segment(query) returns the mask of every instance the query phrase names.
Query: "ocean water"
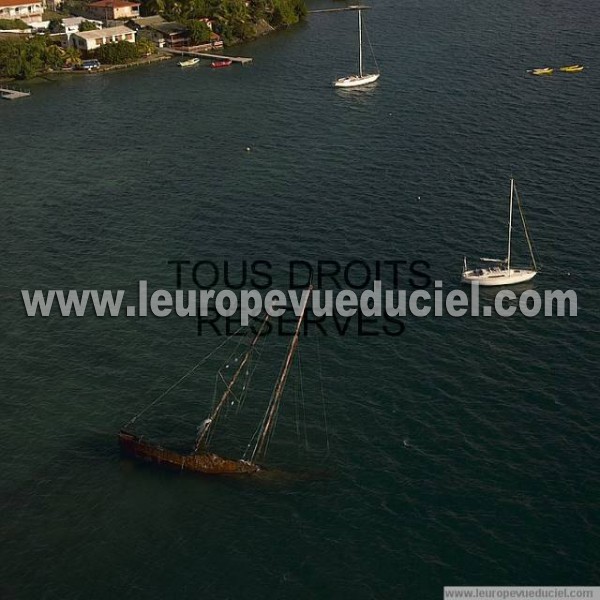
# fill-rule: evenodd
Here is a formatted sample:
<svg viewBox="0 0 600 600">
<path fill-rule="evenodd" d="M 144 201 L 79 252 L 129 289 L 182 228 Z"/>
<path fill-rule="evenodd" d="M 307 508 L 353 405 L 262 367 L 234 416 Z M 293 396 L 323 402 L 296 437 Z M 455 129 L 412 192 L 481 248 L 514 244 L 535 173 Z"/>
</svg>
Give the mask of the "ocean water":
<svg viewBox="0 0 600 600">
<path fill-rule="evenodd" d="M 174 61 L 126 72 L 32 84 L 31 98 L 0 104 L 2 405 L 1 596 L 9 599 L 202 598 L 441 598 L 443 585 L 598 585 L 600 571 L 598 362 L 600 347 L 598 251 L 600 171 L 600 7 L 595 0 L 499 2 L 459 0 L 376 0 L 366 22 L 383 77 L 375 88 L 351 93 L 335 92 L 329 82 L 355 69 L 355 13 L 312 14 L 306 23 L 235 50 L 254 59 L 254 65 L 214 71 L 206 67 L 179 70 Z M 115 434 L 121 426 L 223 341 L 209 332 L 199 336 L 194 320 L 173 318 L 26 318 L 20 289 L 121 288 L 133 293 L 140 278 L 154 288 L 175 287 L 172 260 L 270 261 L 281 274 L 290 260 L 427 260 L 431 277 L 458 286 L 463 255 L 504 253 L 508 181 L 517 178 L 532 234 L 544 268 L 531 288 L 577 290 L 580 311 L 576 318 L 410 318 L 403 336 L 309 335 L 301 344 L 302 382 L 295 367 L 269 454 L 269 463 L 316 475 L 310 478 L 271 480 L 201 478 L 136 465 L 119 457 Z M 136 422 L 136 431 L 178 444 L 189 440 L 212 401 L 215 375 L 230 351 L 226 347 Z M 266 341 L 246 410 L 231 415 L 234 447 L 252 427 L 279 367 L 285 340 L 271 335 Z M 578 62 L 587 66 L 581 74 L 533 78 L 527 68 Z M 524 259 L 522 239 L 514 247 Z M 330 1 L 312 7 L 341 6 Z"/>
</svg>

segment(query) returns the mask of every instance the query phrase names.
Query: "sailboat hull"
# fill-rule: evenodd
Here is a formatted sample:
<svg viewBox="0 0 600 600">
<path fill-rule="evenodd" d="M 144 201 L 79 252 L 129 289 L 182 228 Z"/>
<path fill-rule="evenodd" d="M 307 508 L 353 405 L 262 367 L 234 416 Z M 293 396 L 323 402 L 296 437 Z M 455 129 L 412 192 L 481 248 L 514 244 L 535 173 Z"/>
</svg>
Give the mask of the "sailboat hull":
<svg viewBox="0 0 600 600">
<path fill-rule="evenodd" d="M 227 459 L 211 453 L 203 453 L 183 454 L 145 442 L 138 437 L 122 430 L 119 434 L 119 443 L 121 451 L 124 455 L 140 460 L 182 470 L 210 475 L 228 475 L 253 474 L 262 470 L 259 466 L 248 461 Z"/>
<path fill-rule="evenodd" d="M 476 269 L 463 272 L 461 282 L 471 284 L 476 283 L 482 286 L 499 286 L 512 285 L 526 282 L 534 278 L 538 271 L 527 269 L 486 268 L 482 269 Z"/>
<path fill-rule="evenodd" d="M 371 84 L 378 80 L 381 74 L 371 74 L 362 76 L 354 75 L 338 79 L 333 82 L 334 87 L 341 88 L 346 88 L 357 87 Z"/>
</svg>

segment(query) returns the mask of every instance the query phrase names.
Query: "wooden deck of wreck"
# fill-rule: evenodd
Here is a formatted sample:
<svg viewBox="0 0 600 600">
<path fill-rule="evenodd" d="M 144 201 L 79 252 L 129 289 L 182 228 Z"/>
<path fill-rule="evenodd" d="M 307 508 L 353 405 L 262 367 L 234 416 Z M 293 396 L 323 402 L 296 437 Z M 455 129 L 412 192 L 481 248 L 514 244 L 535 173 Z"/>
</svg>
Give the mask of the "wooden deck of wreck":
<svg viewBox="0 0 600 600">
<path fill-rule="evenodd" d="M 161 50 L 175 55 L 196 57 L 214 60 L 230 60 L 234 63 L 242 64 L 243 65 L 251 63 L 253 59 L 249 57 L 229 56 L 205 52 L 198 52 L 190 50 L 183 50 L 168 48 L 162 48 Z"/>
</svg>

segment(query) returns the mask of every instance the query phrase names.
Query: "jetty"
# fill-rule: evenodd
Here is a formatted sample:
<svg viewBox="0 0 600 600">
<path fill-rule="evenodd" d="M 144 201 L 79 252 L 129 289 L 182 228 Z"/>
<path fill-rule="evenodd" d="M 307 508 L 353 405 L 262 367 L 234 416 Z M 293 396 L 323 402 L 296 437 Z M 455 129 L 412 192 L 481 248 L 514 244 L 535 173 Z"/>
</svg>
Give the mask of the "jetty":
<svg viewBox="0 0 600 600">
<path fill-rule="evenodd" d="M 31 95 L 31 92 L 25 91 L 16 90 L 9 88 L 0 87 L 0 97 L 4 99 L 11 100 L 27 97 Z"/>
<path fill-rule="evenodd" d="M 171 53 L 171 54 L 183 56 L 183 55 L 215 60 L 230 60 L 234 63 L 242 64 L 243 65 L 251 63 L 253 59 L 249 57 L 229 56 L 205 52 L 198 52 L 190 50 L 184 50 L 169 48 L 162 48 L 161 51 Z"/>
</svg>

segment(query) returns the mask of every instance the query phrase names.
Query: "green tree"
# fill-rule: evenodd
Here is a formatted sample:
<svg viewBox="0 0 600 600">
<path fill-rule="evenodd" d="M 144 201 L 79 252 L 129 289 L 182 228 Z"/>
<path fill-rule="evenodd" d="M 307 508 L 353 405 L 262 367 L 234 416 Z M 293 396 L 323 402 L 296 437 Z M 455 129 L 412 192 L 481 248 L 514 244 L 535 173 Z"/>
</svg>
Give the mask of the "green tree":
<svg viewBox="0 0 600 600">
<path fill-rule="evenodd" d="M 215 20 L 214 31 L 220 34 L 226 44 L 253 38 L 256 34 L 256 25 L 259 21 L 264 20 L 274 27 L 278 28 L 292 25 L 296 23 L 307 14 L 305 0 L 145 0 L 142 9 L 144 14 L 160 14 L 169 20 L 186 22 L 189 27 L 189 21 L 207 17 Z M 202 31 L 194 33 L 194 39 L 203 39 Z"/>
<path fill-rule="evenodd" d="M 187 19 L 200 19 L 209 16 L 211 13 L 211 9 L 207 0 L 186 0 L 182 2 L 181 15 Z"/>
<path fill-rule="evenodd" d="M 98 28 L 96 24 L 90 21 L 85 20 L 80 23 L 79 28 L 78 27 L 79 32 L 83 32 L 97 30 Z"/>
<path fill-rule="evenodd" d="M 55 44 L 51 44 L 46 46 L 43 60 L 46 67 L 55 70 L 61 69 L 65 62 L 64 56 L 65 54 L 64 50 Z"/>
<path fill-rule="evenodd" d="M 252 21 L 245 0 L 224 0 L 219 3 L 215 9 L 215 15 L 219 32 L 226 43 L 232 43 L 238 40 L 242 40 L 252 36 Z"/>
<path fill-rule="evenodd" d="M 64 63 L 62 50 L 53 44 L 49 44 L 47 36 L 37 36 L 27 39 L 11 40 L 13 39 L 0 40 L 0 76 L 24 79 L 30 78 L 50 69 L 61 68 Z"/>
<path fill-rule="evenodd" d="M 250 13 L 252 18 L 255 22 L 259 20 L 263 19 L 268 21 L 273 11 L 273 6 L 271 0 L 254 0 L 250 6 Z"/>
<path fill-rule="evenodd" d="M 271 20 L 271 24 L 276 27 L 289 26 L 298 22 L 302 17 L 306 16 L 307 12 L 306 6 L 303 0 L 273 0 L 273 12 Z"/>
<path fill-rule="evenodd" d="M 81 64 L 82 60 L 81 58 L 81 54 L 79 50 L 73 47 L 68 47 L 64 52 L 63 58 L 64 60 L 64 64 L 74 66 Z"/>
<path fill-rule="evenodd" d="M 211 37 L 211 31 L 205 22 L 196 20 L 186 20 L 185 23 L 186 27 L 188 28 L 192 45 L 200 45 L 209 42 Z"/>
<path fill-rule="evenodd" d="M 48 30 L 52 33 L 56 34 L 57 33 L 64 33 L 65 29 L 62 23 L 62 19 L 56 18 L 52 19 L 51 19 L 48 26 Z"/>
<path fill-rule="evenodd" d="M 167 8 L 167 4 L 166 0 L 148 0 L 142 4 L 142 13 L 146 16 L 154 15 L 159 14 L 164 14 Z"/>
<path fill-rule="evenodd" d="M 156 53 L 156 46 L 148 39 L 142 39 L 135 42 L 136 47 L 138 51 L 138 55 L 141 57 L 148 56 L 152 54 Z"/>
<path fill-rule="evenodd" d="M 102 45 L 96 52 L 96 56 L 102 63 L 111 64 L 123 64 L 137 60 L 139 57 L 139 49 L 135 43 L 124 41 L 118 41 L 118 42 Z"/>
<path fill-rule="evenodd" d="M 22 58 L 21 50 L 24 43 L 22 40 L 5 39 L 0 41 L 0 76 L 13 78 L 19 76 L 21 72 Z"/>
</svg>

